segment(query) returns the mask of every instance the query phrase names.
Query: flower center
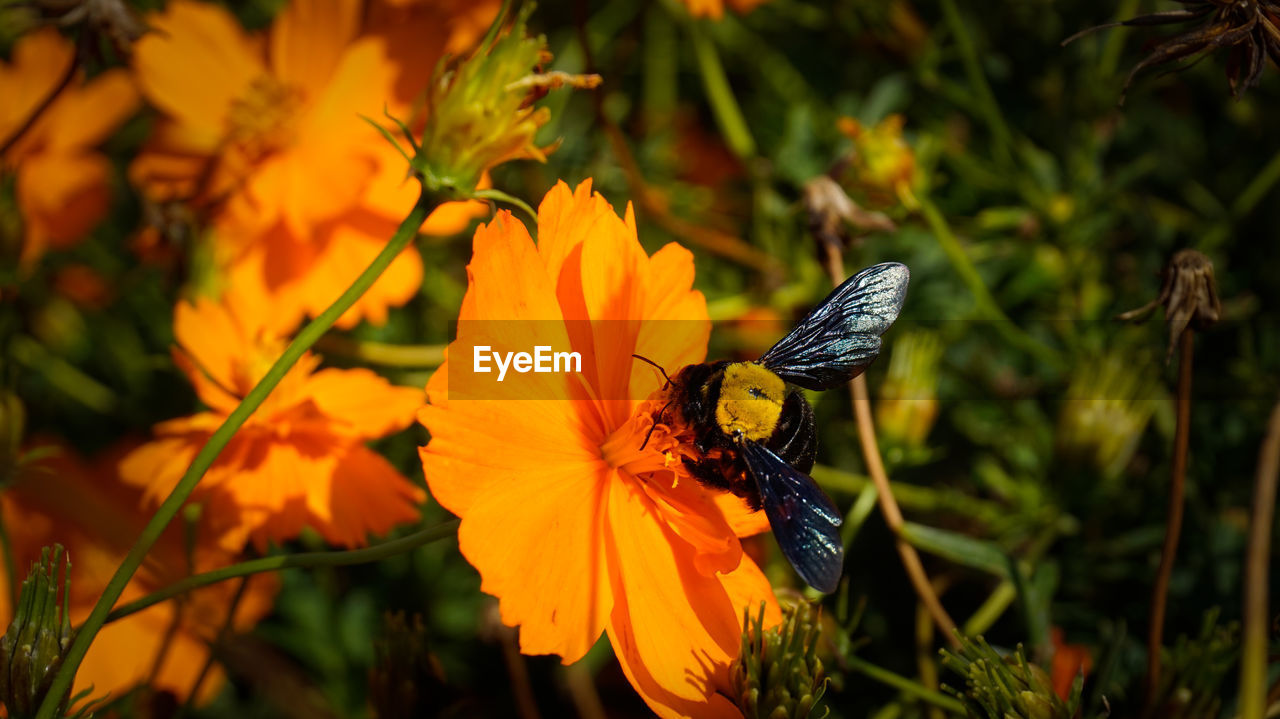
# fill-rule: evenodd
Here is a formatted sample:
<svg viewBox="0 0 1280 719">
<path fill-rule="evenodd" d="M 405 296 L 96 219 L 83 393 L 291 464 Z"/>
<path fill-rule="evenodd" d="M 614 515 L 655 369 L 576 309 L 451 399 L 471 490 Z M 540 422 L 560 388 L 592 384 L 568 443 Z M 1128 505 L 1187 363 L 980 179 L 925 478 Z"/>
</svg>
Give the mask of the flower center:
<svg viewBox="0 0 1280 719">
<path fill-rule="evenodd" d="M 270 75 L 261 75 L 254 79 L 243 96 L 233 101 L 227 115 L 228 139 L 239 146 L 253 159 L 258 159 L 273 151 L 284 148 L 291 143 L 298 114 L 304 100 L 301 88 L 285 84 Z"/>
</svg>

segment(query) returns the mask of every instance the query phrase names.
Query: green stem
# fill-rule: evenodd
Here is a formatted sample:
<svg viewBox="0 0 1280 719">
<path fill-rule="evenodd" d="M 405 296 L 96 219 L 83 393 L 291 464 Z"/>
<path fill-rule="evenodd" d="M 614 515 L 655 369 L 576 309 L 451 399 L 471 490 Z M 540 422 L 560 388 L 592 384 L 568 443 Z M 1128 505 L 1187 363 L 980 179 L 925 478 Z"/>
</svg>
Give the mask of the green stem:
<svg viewBox="0 0 1280 719">
<path fill-rule="evenodd" d="M 1126 33 L 1122 32 L 1110 32 L 1103 48 L 1099 64 L 1099 76 L 1105 78 L 1111 78 L 1116 72 Z M 1137 13 L 1139 0 L 1123 0 L 1113 18 L 1116 23 L 1132 17 Z"/>
<path fill-rule="evenodd" d="M 962 632 L 968 636 L 976 636 L 984 633 L 995 624 L 1017 597 L 1017 590 L 1013 582 L 1007 579 L 1002 581 L 997 587 L 963 625 Z"/>
<path fill-rule="evenodd" d="M 938 691 L 929 689 L 918 683 L 898 674 L 873 664 L 853 654 L 844 657 L 845 664 L 850 668 L 870 678 L 927 702 L 954 714 L 965 715 L 965 709 L 961 702 Z"/>
<path fill-rule="evenodd" d="M 846 516 L 841 529 L 841 535 L 842 543 L 847 553 L 863 525 L 877 505 L 878 493 L 873 484 L 862 491 Z"/>
<path fill-rule="evenodd" d="M 999 334 L 1009 343 L 1054 368 L 1062 368 L 1063 362 L 1056 351 L 1029 335 L 1015 324 L 1001 309 L 987 287 L 958 239 L 952 231 L 945 218 L 927 195 L 922 195 L 918 198 L 922 215 L 953 267 L 973 296 L 979 312 L 992 323 Z"/>
<path fill-rule="evenodd" d="M 235 616 L 247 592 L 249 580 L 246 578 L 240 582 L 228 606 L 227 614 L 216 636 L 209 646 L 209 650 L 201 669 L 187 694 L 186 699 L 175 714 L 175 719 L 182 719 L 187 716 L 195 703 L 203 684 L 207 678 L 214 664 L 216 651 L 223 645 L 234 626 Z"/>
<path fill-rule="evenodd" d="M 941 0 L 941 6 L 946 22 L 956 41 L 968 80 L 978 98 L 982 110 L 990 130 L 997 141 L 996 150 L 1006 162 L 1011 159 L 1012 135 L 1005 121 L 981 67 L 981 61 L 969 32 L 953 0 Z"/>
<path fill-rule="evenodd" d="M 891 480 L 890 485 L 899 504 L 903 507 L 917 511 L 946 511 L 988 523 L 1007 514 L 1008 509 L 994 502 L 974 498 L 960 492 L 945 490 Z M 860 494 L 875 486 L 869 477 L 838 469 L 828 465 L 816 464 L 809 473 L 823 489 L 848 494 Z"/>
<path fill-rule="evenodd" d="M 701 22 L 694 20 L 688 23 L 689 30 L 702 82 L 714 115 L 729 147 L 739 159 L 748 160 L 756 154 L 756 146 L 745 119 L 735 97 L 713 42 Z"/>
<path fill-rule="evenodd" d="M 34 719 L 55 719 L 57 699 L 69 692 L 78 667 L 114 605 L 149 551 L 181 508 L 203 476 L 240 427 L 257 409 L 298 360 L 368 289 L 416 235 L 423 221 L 442 200 L 424 189 L 413 209 L 378 255 L 337 300 L 302 329 L 273 365 L 213 434 L 169 495 L 156 511 L 111 579 L 88 617 L 79 629 Z"/>
<path fill-rule="evenodd" d="M 113 622 L 185 593 L 213 584 L 235 578 L 292 568 L 310 568 L 343 566 L 380 561 L 452 535 L 458 526 L 458 520 L 450 520 L 433 527 L 419 531 L 401 538 L 365 548 L 354 550 L 289 554 L 260 558 L 188 577 L 158 591 L 116 608 L 107 615 L 106 623 Z"/>
<path fill-rule="evenodd" d="M 317 342 L 316 347 L 322 354 L 335 356 L 387 367 L 412 368 L 430 368 L 438 366 L 444 362 L 445 345 L 401 345 L 361 340 L 335 335 L 326 335 L 323 339 Z"/>
<path fill-rule="evenodd" d="M 1280 180 L 1280 154 L 1277 154 L 1254 178 L 1250 183 L 1236 198 L 1231 206 L 1229 216 L 1219 223 L 1198 243 L 1198 248 L 1207 253 L 1211 253 L 1225 240 L 1230 236 L 1236 222 L 1250 213 L 1256 206 L 1274 187 Z"/>
<path fill-rule="evenodd" d="M 9 344 L 11 358 L 31 370 L 42 374 L 51 385 L 90 409 L 100 414 L 110 414 L 117 405 L 117 397 L 112 390 L 64 359 L 48 351 L 46 347 L 34 339 L 25 335 L 17 335 Z"/>
<path fill-rule="evenodd" d="M 1280 475 L 1280 403 L 1272 411 L 1264 442 L 1259 455 L 1245 564 L 1243 623 L 1240 680 L 1240 719 L 1262 719 L 1266 713 L 1267 698 L 1268 630 L 1270 613 L 1268 609 L 1268 571 L 1278 479 Z"/>
<path fill-rule="evenodd" d="M 0 512 L 0 550 L 3 554 L 4 569 L 9 595 L 10 607 L 17 607 L 21 580 L 18 576 L 16 563 L 9 534 L 3 520 L 3 516 Z"/>
</svg>

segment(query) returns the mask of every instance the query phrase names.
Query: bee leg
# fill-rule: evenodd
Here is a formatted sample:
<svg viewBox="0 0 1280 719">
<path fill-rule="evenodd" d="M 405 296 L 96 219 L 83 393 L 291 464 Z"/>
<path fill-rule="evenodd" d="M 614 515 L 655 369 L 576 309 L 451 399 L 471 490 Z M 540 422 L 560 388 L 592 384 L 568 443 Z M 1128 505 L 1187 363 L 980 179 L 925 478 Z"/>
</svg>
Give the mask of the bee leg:
<svg viewBox="0 0 1280 719">
<path fill-rule="evenodd" d="M 695 460 L 685 457 L 682 461 L 691 474 L 706 488 L 730 493 L 744 500 L 753 511 L 758 511 L 762 506 L 759 494 L 751 482 L 743 480 L 742 470 L 733 463 L 726 464 L 721 458 Z"/>
</svg>

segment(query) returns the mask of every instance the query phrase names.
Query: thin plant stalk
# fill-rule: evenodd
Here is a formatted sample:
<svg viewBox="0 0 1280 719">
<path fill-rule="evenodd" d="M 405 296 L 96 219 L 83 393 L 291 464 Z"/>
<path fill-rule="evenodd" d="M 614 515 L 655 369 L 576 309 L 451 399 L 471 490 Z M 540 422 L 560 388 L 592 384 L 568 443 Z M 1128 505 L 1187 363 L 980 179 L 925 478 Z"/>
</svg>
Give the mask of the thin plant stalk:
<svg viewBox="0 0 1280 719">
<path fill-rule="evenodd" d="M 713 41 L 708 35 L 704 25 L 697 20 L 691 20 L 688 25 L 697 64 L 705 91 L 715 118 L 728 146 L 740 160 L 748 160 L 756 154 L 756 145 L 746 121 L 734 95 Z"/>
<path fill-rule="evenodd" d="M 3 555 L 3 562 L 9 595 L 8 599 L 11 607 L 17 607 L 19 603 L 19 593 L 22 580 L 18 577 L 16 563 L 10 538 L 2 516 L 0 516 L 0 551 Z"/>
<path fill-rule="evenodd" d="M 330 306 L 303 328 L 261 379 L 213 434 L 193 460 L 187 471 L 153 515 L 109 582 L 91 612 L 77 632 L 37 714 L 35 719 L 55 719 L 58 698 L 69 691 L 76 672 L 90 645 L 105 622 L 110 611 L 149 551 L 185 503 L 205 473 L 241 426 L 257 409 L 298 360 L 369 288 L 416 235 L 424 221 L 444 199 L 424 189 L 411 211 L 392 237 L 370 264 Z"/>
<path fill-rule="evenodd" d="M 918 198 L 921 212 L 932 233 L 962 281 L 972 294 L 979 313 L 992 322 L 997 332 L 1009 343 L 1054 368 L 1061 368 L 1063 361 L 1053 349 L 1028 334 L 1016 325 L 1001 309 L 944 217 L 928 196 L 921 194 Z"/>
<path fill-rule="evenodd" d="M 207 679 L 215 661 L 215 651 L 217 647 L 223 644 L 233 629 L 235 616 L 247 592 L 249 578 L 241 579 L 228 606 L 227 615 L 215 638 L 211 644 L 210 651 L 190 689 L 184 702 L 175 715 L 175 719 L 181 719 L 190 712 L 200 692 L 202 686 Z"/>
<path fill-rule="evenodd" d="M 1273 409 L 1260 453 L 1256 477 L 1249 537 L 1245 566 L 1243 623 L 1240 682 L 1240 719 L 1263 719 L 1269 700 L 1267 688 L 1268 598 L 1268 573 L 1275 506 L 1277 497 L 1277 482 L 1280 477 L 1280 403 Z"/>
<path fill-rule="evenodd" d="M 893 494 L 891 485 L 878 447 L 865 375 L 859 375 L 851 381 L 852 402 L 861 446 L 868 472 L 874 483 L 881 509 L 887 524 L 895 536 L 895 544 L 909 578 L 919 598 L 949 643 L 958 648 L 957 626 L 948 614 L 934 591 L 917 552 L 901 535 L 904 518 Z M 842 253 L 838 248 L 827 245 L 827 269 L 834 286 L 838 286 L 845 279 Z"/>
<path fill-rule="evenodd" d="M 106 622 L 110 623 L 175 597 L 209 585 L 235 578 L 292 568 L 309 568 L 343 566 L 374 562 L 403 553 L 454 534 L 458 526 L 458 519 L 447 521 L 404 537 L 361 549 L 336 551 L 288 554 L 259 558 L 200 574 L 191 576 L 115 609 L 108 616 Z"/>
<path fill-rule="evenodd" d="M 1194 344 L 1194 331 L 1188 327 L 1180 337 L 1179 374 L 1176 403 L 1176 423 L 1166 531 L 1158 570 L 1151 599 L 1146 685 L 1148 706 L 1154 700 L 1160 678 L 1164 622 L 1166 614 L 1168 589 L 1179 542 L 1184 510 L 1185 479 L 1188 454 L 1191 410 L 1191 390 Z"/>
<path fill-rule="evenodd" d="M 564 668 L 564 679 L 571 700 L 577 712 L 580 719 L 607 719 L 607 714 L 602 701 L 596 689 L 594 678 L 591 670 L 586 663 L 580 661 Z"/>
<path fill-rule="evenodd" d="M 596 93 L 592 95 L 595 119 L 604 133 L 627 182 L 628 187 L 639 207 L 658 226 L 685 242 L 752 268 L 766 275 L 777 275 L 778 265 L 773 257 L 736 236 L 684 220 L 671 213 L 669 203 L 662 192 L 649 186 L 638 163 L 631 151 L 624 133 L 604 110 L 604 94 Z M 584 18 L 578 18 L 578 39 L 589 71 L 596 67 Z M 736 108 L 736 102 L 730 94 L 729 100 Z"/>
<path fill-rule="evenodd" d="M 840 659 L 840 663 L 846 668 L 862 674 L 874 680 L 956 715 L 966 715 L 965 709 L 961 702 L 939 691 L 930 689 L 917 682 L 876 665 L 853 654 L 848 654 Z"/>
<path fill-rule="evenodd" d="M 385 367 L 412 368 L 416 369 L 437 367 L 443 363 L 445 354 L 445 345 L 410 345 L 394 344 L 355 339 L 337 335 L 327 335 L 316 343 L 316 348 L 327 356 L 336 356 Z"/>
<path fill-rule="evenodd" d="M 941 8 L 946 22 L 956 41 L 968 80 L 979 101 L 979 105 L 990 130 L 997 141 L 995 145 L 997 151 L 1005 161 L 1011 160 L 1012 134 L 1004 119 L 983 71 L 977 50 L 954 0 L 941 0 Z"/>
<path fill-rule="evenodd" d="M 508 669 L 518 715 L 522 719 L 540 719 L 541 715 L 537 705 L 525 659 L 517 644 L 517 629 L 504 626 L 500 630 L 504 659 Z"/>
</svg>

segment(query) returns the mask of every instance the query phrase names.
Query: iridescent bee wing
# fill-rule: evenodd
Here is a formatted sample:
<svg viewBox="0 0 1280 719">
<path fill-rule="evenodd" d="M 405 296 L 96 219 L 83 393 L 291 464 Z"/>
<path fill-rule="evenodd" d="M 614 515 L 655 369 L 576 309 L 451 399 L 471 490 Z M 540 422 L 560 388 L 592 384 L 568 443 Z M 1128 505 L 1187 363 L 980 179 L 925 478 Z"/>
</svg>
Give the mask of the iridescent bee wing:
<svg viewBox="0 0 1280 719">
<path fill-rule="evenodd" d="M 844 551 L 838 529 L 843 520 L 835 506 L 810 477 L 791 466 L 766 447 L 752 441 L 745 441 L 740 444 L 741 454 L 757 484 L 767 518 L 783 554 L 803 579 L 814 588 L 827 593 L 835 591 L 843 570 Z"/>
<path fill-rule="evenodd" d="M 790 383 L 812 390 L 825 390 L 845 383 L 865 370 L 878 355 L 881 344 L 880 337 L 896 319 L 904 303 L 909 277 L 908 267 L 898 263 L 882 263 L 862 270 L 840 285 L 790 332 L 757 361 Z"/>
</svg>

